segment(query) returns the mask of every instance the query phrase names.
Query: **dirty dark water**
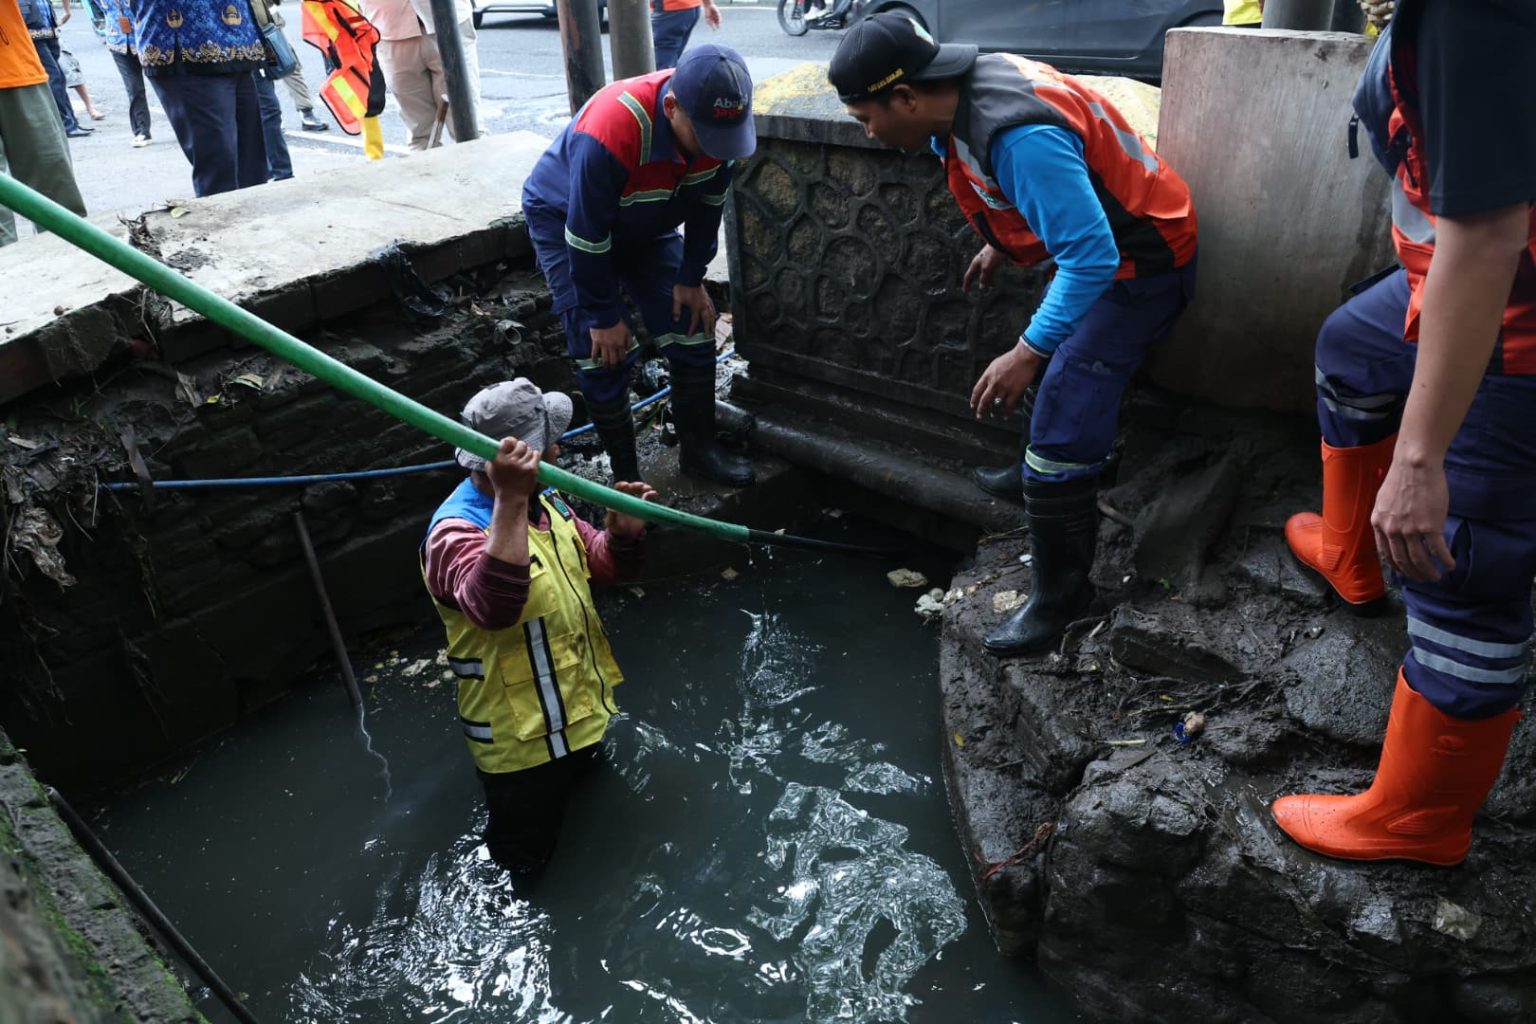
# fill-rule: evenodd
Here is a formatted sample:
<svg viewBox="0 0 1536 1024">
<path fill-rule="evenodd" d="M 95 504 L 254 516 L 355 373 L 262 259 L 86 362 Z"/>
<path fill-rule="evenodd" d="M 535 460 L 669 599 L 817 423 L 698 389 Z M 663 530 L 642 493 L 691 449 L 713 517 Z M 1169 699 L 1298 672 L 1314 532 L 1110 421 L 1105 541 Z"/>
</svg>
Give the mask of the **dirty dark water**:
<svg viewBox="0 0 1536 1024">
<path fill-rule="evenodd" d="M 96 823 L 124 863 L 263 1022 L 717 1022 L 1007 1022 L 1049 1024 L 1077 1019 L 1029 966 L 1001 959 L 991 946 L 949 818 L 940 771 L 936 640 L 911 609 L 920 591 L 892 589 L 883 575 L 893 564 L 782 553 L 757 559 L 730 582 L 712 573 L 686 588 L 609 591 L 600 601 L 627 682 L 617 692 L 627 714 L 610 729 L 607 762 L 570 809 L 556 864 L 531 894 L 517 894 L 479 848 L 480 793 L 456 725 L 452 689 L 434 663 L 441 632 L 427 627 L 393 649 L 361 657 L 374 748 L 388 761 L 389 785 L 357 735 L 340 683 L 319 680 L 180 767 L 100 810 Z M 921 566 L 938 586 L 947 581 L 948 565 L 936 559 Z M 200 1004 L 213 1020 L 227 1019 L 210 998 Z"/>
</svg>

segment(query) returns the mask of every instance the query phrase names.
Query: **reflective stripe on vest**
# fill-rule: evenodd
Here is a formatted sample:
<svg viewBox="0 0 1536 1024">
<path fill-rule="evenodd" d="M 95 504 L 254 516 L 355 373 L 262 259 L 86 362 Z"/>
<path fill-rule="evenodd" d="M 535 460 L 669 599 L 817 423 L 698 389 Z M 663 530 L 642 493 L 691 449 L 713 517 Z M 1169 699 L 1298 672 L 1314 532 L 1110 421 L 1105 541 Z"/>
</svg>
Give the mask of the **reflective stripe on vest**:
<svg viewBox="0 0 1536 1024">
<path fill-rule="evenodd" d="M 990 161 L 990 146 L 1000 131 L 1024 125 L 1043 124 L 1066 128 L 1083 140 L 1085 161 L 1122 257 L 1117 279 L 1172 271 L 1187 264 L 1196 250 L 1197 219 L 1190 194 L 1183 180 L 1143 141 L 1110 103 L 1085 84 L 1040 63 L 1004 53 L 981 56 L 964 81 L 946 158 L 950 191 L 974 228 L 988 242 L 1022 265 L 1043 262 L 1050 254 L 997 182 Z"/>
<path fill-rule="evenodd" d="M 622 679 L 591 598 L 585 549 L 568 507 L 556 496 L 540 496 L 550 525 L 547 531 L 529 529 L 530 585 L 523 615 L 514 626 L 497 630 L 480 630 L 458 609 L 433 599 L 448 636 L 448 665 L 457 678 L 460 724 L 478 768 L 491 774 L 534 767 L 599 742 L 616 707 L 611 691 Z M 492 503 L 466 480 L 434 515 L 433 525 L 445 518 L 464 519 L 487 531 Z"/>
</svg>

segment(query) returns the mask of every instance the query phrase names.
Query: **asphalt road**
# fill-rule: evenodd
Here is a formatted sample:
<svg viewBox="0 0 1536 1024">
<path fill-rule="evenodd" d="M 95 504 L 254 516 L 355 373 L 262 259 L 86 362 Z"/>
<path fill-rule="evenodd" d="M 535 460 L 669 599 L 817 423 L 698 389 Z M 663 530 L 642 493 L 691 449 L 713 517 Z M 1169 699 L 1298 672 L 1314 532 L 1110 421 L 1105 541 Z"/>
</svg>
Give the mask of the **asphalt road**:
<svg viewBox="0 0 1536 1024">
<path fill-rule="evenodd" d="M 63 44 L 80 58 L 88 90 L 106 119 L 92 123 L 81 111 L 81 122 L 97 129 L 90 138 L 71 140 L 76 176 L 91 214 L 113 211 L 129 216 L 192 196 L 190 169 L 150 88 L 153 145 L 140 149 L 131 148 L 126 99 L 115 64 L 84 16 L 77 13 L 63 28 Z M 493 134 L 525 129 L 552 139 L 570 118 L 557 29 L 553 22 L 536 15 L 488 14 L 478 38 L 482 83 L 484 131 Z M 723 28 L 713 32 L 701 23 L 691 42 L 713 41 L 732 46 L 744 55 L 756 79 L 775 75 L 805 60 L 829 61 L 841 33 L 817 31 L 795 40 L 779 29 L 772 5 L 723 7 Z M 310 176 L 363 158 L 361 139 L 346 136 L 334 125 L 325 133 L 302 132 L 288 90 L 278 82 L 278 93 L 285 111 L 285 131 L 297 176 Z M 312 89 L 324 80 L 319 52 L 301 41 L 297 4 L 284 4 L 289 33 Z M 382 115 L 388 158 L 406 158 L 403 127 L 392 107 Z M 316 106 L 323 119 L 331 121 L 322 104 Z"/>
</svg>

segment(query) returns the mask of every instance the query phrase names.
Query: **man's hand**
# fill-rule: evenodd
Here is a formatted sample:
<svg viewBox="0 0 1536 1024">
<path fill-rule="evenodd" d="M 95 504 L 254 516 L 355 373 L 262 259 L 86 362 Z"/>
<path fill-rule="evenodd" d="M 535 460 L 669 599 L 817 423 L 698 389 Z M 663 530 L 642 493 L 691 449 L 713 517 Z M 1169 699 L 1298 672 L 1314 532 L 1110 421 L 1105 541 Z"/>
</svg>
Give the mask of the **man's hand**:
<svg viewBox="0 0 1536 1024">
<path fill-rule="evenodd" d="M 690 324 L 687 334 L 692 335 L 700 333 L 700 327 L 709 334 L 713 335 L 717 316 L 715 306 L 703 284 L 696 286 L 675 285 L 673 291 L 673 320 L 680 318 L 684 309 L 690 310 Z"/>
<path fill-rule="evenodd" d="M 1358 0 L 1358 4 L 1366 16 L 1367 20 L 1379 30 L 1385 27 L 1392 17 L 1395 11 L 1395 0 Z"/>
<path fill-rule="evenodd" d="M 1404 458 L 1395 458 L 1380 488 L 1371 520 L 1378 548 L 1393 569 L 1413 580 L 1424 582 L 1438 580 L 1442 573 L 1455 569 L 1455 561 L 1444 539 L 1444 531 L 1448 510 L 1448 490 L 1443 463 L 1427 464 Z"/>
<path fill-rule="evenodd" d="M 538 481 L 537 472 L 542 455 L 517 438 L 506 438 L 501 441 L 497 456 L 483 466 L 494 490 L 497 501 L 526 501 L 535 489 Z"/>
<path fill-rule="evenodd" d="M 703 5 L 702 3 L 704 19 L 711 29 L 719 29 L 721 25 L 721 13 L 717 5 L 711 0 L 704 0 Z"/>
<path fill-rule="evenodd" d="M 591 359 L 601 364 L 604 368 L 611 369 L 621 364 L 629 352 L 631 340 L 631 332 L 627 322 L 622 316 L 615 325 L 605 328 L 591 328 L 590 332 L 592 340 Z"/>
<path fill-rule="evenodd" d="M 1006 257 L 1002 252 L 988 243 L 973 259 L 963 277 L 962 290 L 969 295 L 973 287 L 990 288 L 997 271 L 1006 261 Z"/>
<path fill-rule="evenodd" d="M 1044 360 L 1021 341 L 1009 352 L 994 359 L 981 376 L 973 389 L 970 401 L 971 408 L 979 420 L 985 415 L 1006 416 L 1013 412 L 1025 391 L 1038 375 Z"/>
<path fill-rule="evenodd" d="M 611 509 L 606 513 L 605 530 L 616 537 L 628 539 L 639 536 L 646 529 L 644 520 Z M 653 502 L 657 500 L 657 492 L 644 482 L 614 482 L 614 489 L 645 501 Z"/>
</svg>

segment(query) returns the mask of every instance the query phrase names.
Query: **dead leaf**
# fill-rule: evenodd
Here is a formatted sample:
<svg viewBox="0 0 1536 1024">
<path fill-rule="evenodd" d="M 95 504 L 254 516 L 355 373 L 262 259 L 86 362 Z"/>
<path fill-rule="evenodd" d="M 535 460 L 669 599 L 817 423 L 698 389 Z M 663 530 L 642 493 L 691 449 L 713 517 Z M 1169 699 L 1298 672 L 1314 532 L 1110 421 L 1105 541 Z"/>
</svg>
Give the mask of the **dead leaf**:
<svg viewBox="0 0 1536 1024">
<path fill-rule="evenodd" d="M 919 572 L 904 568 L 900 568 L 886 573 L 888 581 L 893 587 L 904 588 L 911 588 L 926 587 L 928 583 L 926 576 Z"/>
<path fill-rule="evenodd" d="M 733 581 L 738 578 L 739 574 L 737 570 L 727 567 L 721 574 L 721 578 L 727 581 Z"/>
<path fill-rule="evenodd" d="M 176 390 L 176 395 L 191 405 L 198 406 L 203 404 L 204 399 L 194 377 L 176 370 L 177 385 Z"/>
<path fill-rule="evenodd" d="M 956 732 L 952 737 L 953 741 L 958 748 L 963 748 L 966 742 L 964 738 L 960 733 Z"/>
<path fill-rule="evenodd" d="M 178 206 L 179 207 L 173 207 L 170 211 L 170 216 L 174 219 L 178 219 L 186 215 L 190 212 L 190 208 Z"/>
<path fill-rule="evenodd" d="M 234 378 L 228 383 L 235 384 L 240 384 L 258 391 L 263 390 L 265 383 L 264 378 L 257 374 L 248 372 L 240 375 Z"/>
<path fill-rule="evenodd" d="M 7 440 L 11 443 L 26 450 L 35 450 L 42 446 L 42 442 L 36 441 L 18 436 L 14 435 L 8 435 Z"/>
</svg>

